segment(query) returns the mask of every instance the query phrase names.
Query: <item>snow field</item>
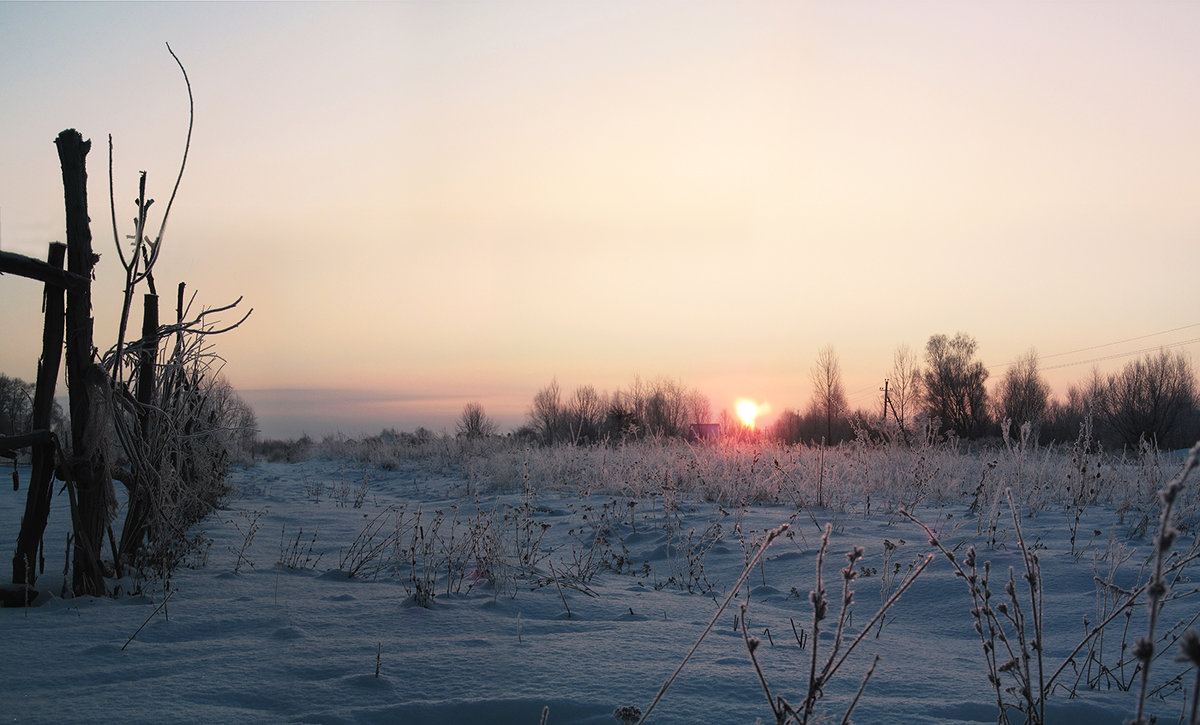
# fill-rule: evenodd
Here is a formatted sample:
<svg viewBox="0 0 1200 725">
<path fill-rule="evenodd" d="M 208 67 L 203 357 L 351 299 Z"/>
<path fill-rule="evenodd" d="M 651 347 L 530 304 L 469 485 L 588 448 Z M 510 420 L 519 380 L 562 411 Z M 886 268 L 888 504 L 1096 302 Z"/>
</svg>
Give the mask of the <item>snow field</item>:
<svg viewBox="0 0 1200 725">
<path fill-rule="evenodd" d="M 550 723 L 612 723 L 616 707 L 646 707 L 704 630 L 766 532 L 786 522 L 789 531 L 774 542 L 653 712 L 651 722 L 750 722 L 774 719 L 742 637 L 741 604 L 746 603 L 745 631 L 762 641 L 755 654 L 772 691 L 797 706 L 805 699 L 811 655 L 812 591 L 823 528 L 832 528 L 823 572 L 830 610 L 818 641 L 818 661 L 823 663 L 840 608 L 845 552 L 861 545 L 848 636 L 854 637 L 913 564 L 934 552 L 936 558 L 846 661 L 817 705 L 819 716 L 840 720 L 876 653 L 881 658 L 853 714 L 858 722 L 995 722 L 998 712 L 964 582 L 918 527 L 898 513 L 905 506 L 960 558 L 970 544 L 988 562 L 997 599 L 1012 566 L 1019 585 L 1024 564 L 1003 490 L 1013 490 L 1026 545 L 1037 549 L 1044 581 L 1046 677 L 1053 671 L 1120 595 L 1144 582 L 1158 511 L 1152 492 L 1177 469 L 1167 457 L 1129 464 L 1078 452 L 1009 448 L 967 455 L 942 446 L 880 446 L 863 442 L 824 452 L 763 446 L 638 444 L 608 449 L 526 449 L 436 440 L 426 449 L 379 441 L 332 441 L 325 457 L 294 464 L 263 463 L 231 473 L 238 494 L 194 532 L 201 545 L 169 582 L 144 583 L 142 594 L 104 600 L 45 598 L 41 608 L 0 610 L 0 630 L 8 655 L 1 665 L 0 713 L 18 722 L 88 722 L 100 708 L 128 722 L 460 722 L 537 723 L 548 705 Z M 1104 630 L 1103 650 L 1083 648 L 1046 702 L 1048 722 L 1117 723 L 1133 717 L 1136 664 L 1128 650 L 1147 627 L 1141 603 Z M 1189 699 L 1195 671 L 1175 662 L 1170 640 L 1196 624 L 1195 565 L 1179 567 L 1158 628 L 1163 644 L 1150 672 L 1159 693 L 1149 701 L 1149 712 L 1173 723 Z M 65 541 L 65 495 L 53 506 L 43 589 L 58 592 Z M 1181 502 L 1176 556 L 1195 556 L 1196 487 L 1193 481 Z M 24 496 L 0 495 L 0 524 L 14 539 Z M 1093 493 L 1066 485 L 1099 474 Z"/>
</svg>

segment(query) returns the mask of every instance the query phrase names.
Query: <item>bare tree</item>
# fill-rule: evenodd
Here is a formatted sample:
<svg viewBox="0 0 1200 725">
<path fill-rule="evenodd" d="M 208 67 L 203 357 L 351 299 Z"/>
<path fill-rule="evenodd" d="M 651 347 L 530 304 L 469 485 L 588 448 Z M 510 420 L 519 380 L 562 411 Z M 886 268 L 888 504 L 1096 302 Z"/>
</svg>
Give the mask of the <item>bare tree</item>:
<svg viewBox="0 0 1200 725">
<path fill-rule="evenodd" d="M 529 413 L 530 423 L 544 443 L 553 444 L 560 436 L 563 419 L 563 414 L 561 400 L 561 393 L 557 380 L 553 379 L 549 385 L 536 393 Z"/>
<path fill-rule="evenodd" d="M 813 406 L 824 417 L 827 442 L 833 443 L 833 420 L 843 417 L 847 409 L 847 404 L 841 374 L 839 361 L 832 345 L 827 345 L 819 351 L 816 363 L 810 372 L 814 387 Z"/>
<path fill-rule="evenodd" d="M 1008 420 L 1017 427 L 1029 422 L 1037 430 L 1048 414 L 1050 387 L 1039 371 L 1039 358 L 1036 350 L 1032 349 L 1023 355 L 1006 371 L 997 391 L 996 415 L 999 420 Z"/>
<path fill-rule="evenodd" d="M 487 415 L 483 406 L 477 401 L 471 401 L 465 404 L 456 425 L 456 431 L 459 436 L 475 439 L 495 435 L 497 428 L 496 423 Z"/>
<path fill-rule="evenodd" d="M 34 385 L 20 379 L 0 374 L 0 435 L 14 435 L 29 432 L 31 426 Z"/>
<path fill-rule="evenodd" d="M 889 399 L 899 423 L 902 428 L 907 425 L 908 417 L 916 412 L 921 396 L 921 375 L 917 355 L 906 345 L 898 345 L 893 354 L 893 364 L 889 382 Z"/>
<path fill-rule="evenodd" d="M 1121 373 L 1108 376 L 1097 408 L 1105 424 L 1122 443 L 1135 448 L 1143 438 L 1163 447 L 1183 444 L 1175 435 L 1195 410 L 1197 401 L 1195 376 L 1189 359 L 1180 351 L 1172 355 L 1164 350 L 1127 364 Z"/>
<path fill-rule="evenodd" d="M 646 432 L 653 435 L 676 436 L 685 434 L 689 429 L 689 418 L 691 411 L 690 399 L 694 392 L 689 390 L 681 382 L 663 378 L 652 383 L 646 396 L 644 410 L 642 417 Z"/>
<path fill-rule="evenodd" d="M 942 334 L 932 336 L 926 344 L 926 367 L 922 375 L 925 405 L 928 414 L 941 420 L 942 426 L 952 429 L 961 436 L 971 439 L 982 434 L 987 423 L 987 395 L 985 384 L 988 373 L 982 362 L 974 359 L 978 343 L 970 336 L 959 331 L 952 339 Z"/>
<path fill-rule="evenodd" d="M 772 425 L 768 434 L 774 439 L 788 445 L 799 443 L 803 441 L 805 436 L 805 417 L 797 411 L 788 409 L 783 411 Z"/>
<path fill-rule="evenodd" d="M 564 419 L 572 442 L 579 443 L 595 442 L 599 439 L 608 409 L 607 397 L 591 385 L 584 385 L 576 388 L 564 412 Z"/>
<path fill-rule="evenodd" d="M 711 404 L 707 396 L 703 395 L 699 390 L 692 390 L 688 397 L 688 407 L 692 423 L 706 423 L 710 422 L 711 414 Z"/>
</svg>

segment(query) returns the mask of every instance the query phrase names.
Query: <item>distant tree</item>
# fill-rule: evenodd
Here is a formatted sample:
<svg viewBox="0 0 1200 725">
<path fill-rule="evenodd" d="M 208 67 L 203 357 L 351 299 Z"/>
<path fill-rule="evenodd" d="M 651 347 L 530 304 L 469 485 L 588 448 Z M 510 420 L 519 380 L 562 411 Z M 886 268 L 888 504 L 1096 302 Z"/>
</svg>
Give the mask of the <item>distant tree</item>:
<svg viewBox="0 0 1200 725">
<path fill-rule="evenodd" d="M 0 435 L 9 435 L 20 434 L 29 432 L 31 425 L 33 395 L 35 386 L 20 379 L 0 374 Z"/>
<path fill-rule="evenodd" d="M 607 397 L 590 385 L 577 387 L 566 405 L 563 418 L 571 441 L 577 443 L 587 443 L 599 440 L 606 418 L 608 407 Z"/>
<path fill-rule="evenodd" d="M 641 380 L 640 376 L 636 376 L 627 390 L 623 392 L 619 390 L 613 397 L 614 401 L 620 399 L 622 409 L 632 417 L 635 434 L 641 436 L 645 431 L 646 411 L 647 403 L 650 393 L 647 385 Z"/>
<path fill-rule="evenodd" d="M 689 399 L 691 392 L 680 382 L 667 379 L 661 379 L 654 382 L 646 399 L 644 413 L 642 417 L 647 434 L 671 437 L 685 435 L 689 430 L 689 416 L 690 412 Z"/>
<path fill-rule="evenodd" d="M 1098 413 L 1098 405 L 1104 393 L 1105 380 L 1097 368 L 1093 368 L 1088 378 L 1082 383 L 1069 386 L 1065 400 L 1051 400 L 1047 408 L 1046 421 L 1042 427 L 1040 438 L 1044 441 L 1072 442 L 1083 439 L 1091 445 L 1099 442 L 1096 424 Z"/>
<path fill-rule="evenodd" d="M 497 425 L 486 413 L 482 404 L 476 401 L 472 401 L 465 404 L 456 425 L 456 431 L 459 436 L 473 439 L 488 437 L 496 434 Z"/>
<path fill-rule="evenodd" d="M 687 387 L 675 380 L 659 379 L 649 384 L 636 377 L 633 384 L 625 391 L 619 388 L 610 395 L 590 385 L 579 386 L 565 402 L 556 380 L 536 394 L 528 412 L 530 428 L 543 443 L 568 442 L 582 444 L 600 441 L 606 436 L 620 440 L 650 435 L 673 437 L 688 435 L 691 422 L 705 422 L 710 410 L 708 399 L 698 391 Z"/>
<path fill-rule="evenodd" d="M 612 439 L 621 440 L 637 437 L 640 427 L 639 420 L 634 412 L 627 406 L 617 391 L 610 399 L 609 405 L 606 411 L 604 426 L 605 433 Z"/>
<path fill-rule="evenodd" d="M 687 402 L 689 411 L 690 419 L 689 423 L 707 423 L 711 422 L 711 404 L 708 398 L 697 390 L 693 390 L 689 393 Z"/>
<path fill-rule="evenodd" d="M 771 438 L 785 444 L 790 445 L 800 443 L 806 438 L 805 431 L 805 417 L 797 411 L 789 409 L 781 413 L 769 429 L 768 433 Z"/>
<path fill-rule="evenodd" d="M 921 372 L 916 354 L 906 345 L 898 345 L 893 354 L 893 364 L 889 382 L 889 398 L 901 428 L 907 426 L 909 417 L 915 413 L 921 398 Z"/>
<path fill-rule="evenodd" d="M 847 405 L 839 361 L 832 345 L 827 345 L 819 351 L 816 363 L 811 371 L 811 378 L 814 386 L 813 407 L 823 417 L 825 429 L 825 439 L 827 443 L 834 443 L 834 423 L 845 416 Z"/>
<path fill-rule="evenodd" d="M 1161 447 L 1177 447 L 1193 442 L 1178 435 L 1193 418 L 1197 403 L 1196 379 L 1189 359 L 1180 351 L 1172 355 L 1164 350 L 1127 364 L 1120 374 L 1109 375 L 1097 406 L 1107 430 L 1125 445 L 1134 449 L 1143 438 Z"/>
<path fill-rule="evenodd" d="M 530 423 L 541 439 L 544 444 L 553 444 L 560 435 L 563 419 L 560 388 L 555 378 L 549 385 L 536 393 L 529 413 Z"/>
<path fill-rule="evenodd" d="M 1005 373 L 998 387 L 996 398 L 996 418 L 1001 421 L 1007 419 L 1017 428 L 1029 422 L 1035 431 L 1039 430 L 1046 418 L 1049 406 L 1050 387 L 1039 371 L 1039 360 L 1036 350 L 1031 349 L 1018 359 Z"/>
<path fill-rule="evenodd" d="M 212 409 L 211 416 L 214 426 L 219 428 L 223 434 L 222 443 L 232 460 L 239 461 L 252 461 L 255 441 L 259 431 L 256 414 L 253 409 L 237 392 L 230 382 L 221 376 L 213 381 L 207 396 Z"/>
<path fill-rule="evenodd" d="M 952 339 L 942 334 L 931 336 L 926 345 L 926 365 L 922 377 L 925 408 L 929 416 L 940 420 L 943 428 L 953 429 L 960 437 L 973 438 L 982 435 L 987 424 L 987 395 L 985 384 L 988 373 L 982 362 L 974 359 L 978 343 L 970 336 L 958 331 Z"/>
</svg>

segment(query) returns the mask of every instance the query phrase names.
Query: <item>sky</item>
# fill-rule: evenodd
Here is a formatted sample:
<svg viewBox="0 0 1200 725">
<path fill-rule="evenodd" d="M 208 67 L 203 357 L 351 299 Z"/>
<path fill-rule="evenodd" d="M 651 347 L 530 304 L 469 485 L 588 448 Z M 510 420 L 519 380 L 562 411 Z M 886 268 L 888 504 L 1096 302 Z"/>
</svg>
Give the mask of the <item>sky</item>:
<svg viewBox="0 0 1200 725">
<path fill-rule="evenodd" d="M 170 195 L 188 131 L 187 89 L 165 43 L 177 52 L 191 80 L 196 116 L 189 156 L 155 273 L 161 290 L 185 281 L 200 305 L 215 307 L 242 297 L 251 319 L 217 341 L 224 374 L 254 407 L 266 436 L 374 433 L 385 427 L 451 429 L 465 401 L 477 400 L 506 429 L 521 423 L 535 392 L 555 378 L 566 392 L 586 383 L 610 391 L 640 379 L 672 378 L 707 394 L 715 414 L 745 397 L 781 410 L 808 406 L 817 351 L 834 346 L 852 407 L 874 408 L 899 344 L 920 353 L 931 334 L 969 333 L 997 383 L 1007 363 L 1034 347 L 1057 394 L 1091 372 L 1120 370 L 1130 352 L 1170 344 L 1192 356 L 1200 347 L 1194 271 L 1200 185 L 1200 5 L 1181 2 L 831 2 L 1 3 L 0 21 L 0 249 L 38 257 L 65 235 L 55 135 L 72 127 L 91 140 L 89 198 L 99 263 L 94 294 L 98 347 L 115 342 L 122 282 L 109 211 L 107 140 L 112 135 L 119 235 L 130 235 L 140 170 L 159 212 Z M 33 380 L 40 341 L 40 284 L 8 276 L 0 284 L 0 372 Z"/>
</svg>

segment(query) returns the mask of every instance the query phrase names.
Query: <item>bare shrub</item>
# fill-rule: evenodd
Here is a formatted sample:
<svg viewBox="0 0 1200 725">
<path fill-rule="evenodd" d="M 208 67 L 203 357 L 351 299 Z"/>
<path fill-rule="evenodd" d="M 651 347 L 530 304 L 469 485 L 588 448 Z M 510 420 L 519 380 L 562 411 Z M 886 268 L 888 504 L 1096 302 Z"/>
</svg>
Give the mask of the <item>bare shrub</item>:
<svg viewBox="0 0 1200 725">
<path fill-rule="evenodd" d="M 1106 427 L 1120 443 L 1136 451 L 1142 438 L 1164 448 L 1173 448 L 1186 443 L 1188 438 L 1180 435 L 1185 424 L 1196 409 L 1197 397 L 1195 376 L 1189 359 L 1181 352 L 1171 354 L 1164 350 L 1127 364 L 1121 373 L 1107 376 L 1099 402 L 1101 417 Z"/>
<path fill-rule="evenodd" d="M 456 425 L 457 434 L 471 439 L 489 437 L 496 434 L 497 428 L 496 422 L 487 415 L 482 405 L 476 401 L 472 401 L 465 404 Z"/>
<path fill-rule="evenodd" d="M 1028 423 L 1036 435 L 1047 414 L 1049 402 L 1050 387 L 1039 371 L 1038 356 L 1036 350 L 1030 350 L 1019 358 L 1005 373 L 996 392 L 996 418 L 1001 421 L 1008 420 L 1018 427 Z"/>
</svg>

